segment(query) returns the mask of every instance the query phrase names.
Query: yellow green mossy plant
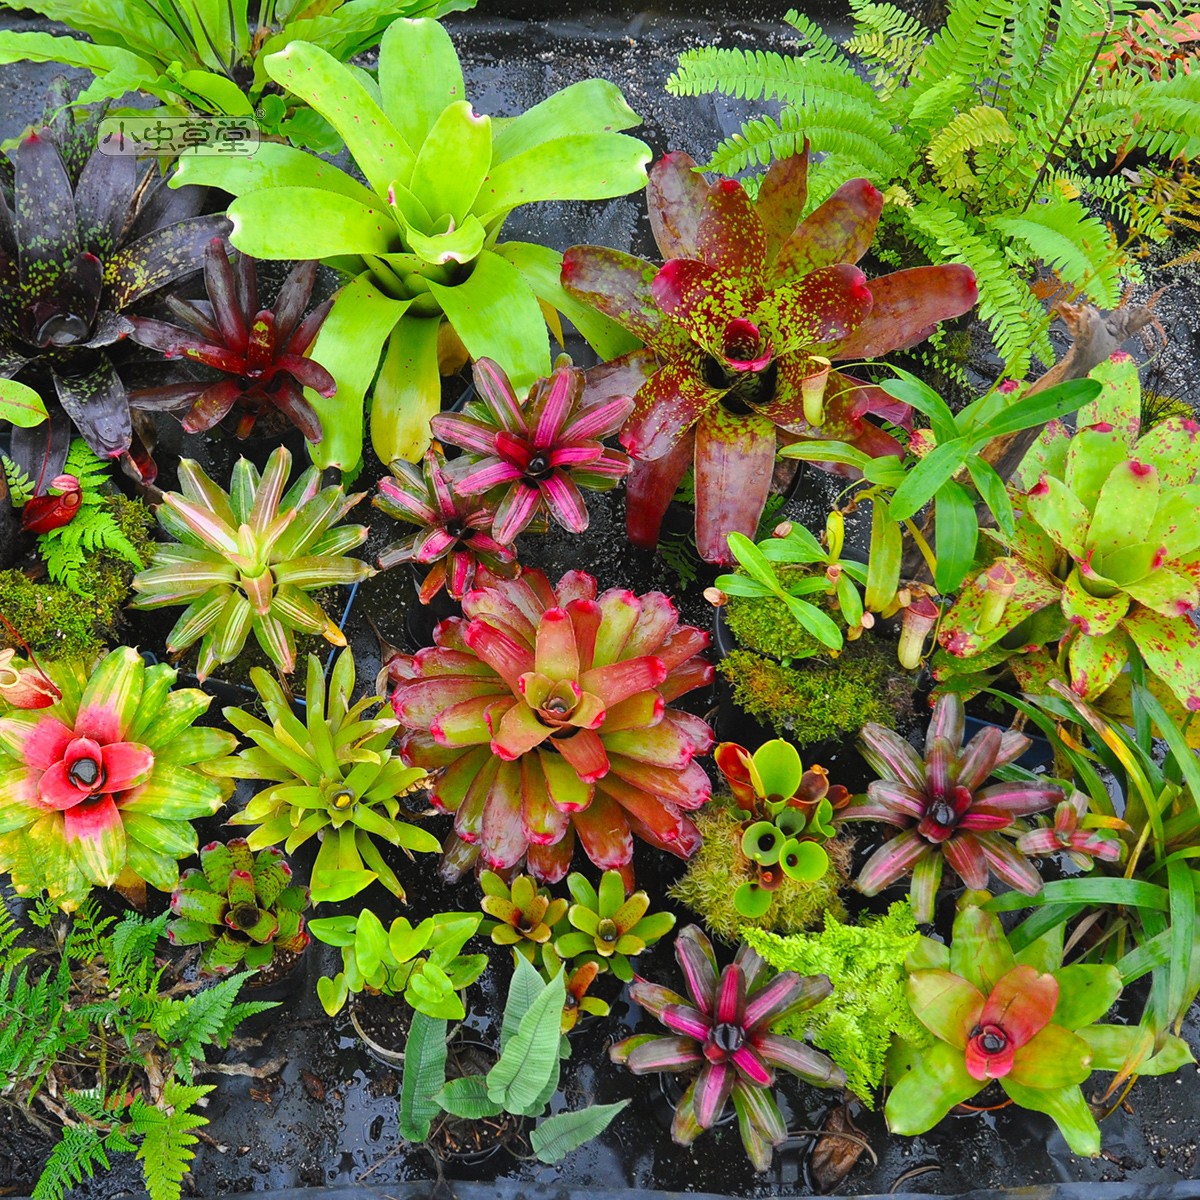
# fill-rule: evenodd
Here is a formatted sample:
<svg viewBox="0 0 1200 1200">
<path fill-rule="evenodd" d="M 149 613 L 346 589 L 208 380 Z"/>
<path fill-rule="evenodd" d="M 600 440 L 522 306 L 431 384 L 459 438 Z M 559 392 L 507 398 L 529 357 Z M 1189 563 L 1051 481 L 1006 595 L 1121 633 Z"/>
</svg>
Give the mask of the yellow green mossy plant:
<svg viewBox="0 0 1200 1200">
<path fill-rule="evenodd" d="M 924 1046 L 930 1037 L 911 1010 L 905 995 L 905 960 L 920 941 L 911 907 L 903 900 L 892 904 L 885 915 L 854 925 L 845 925 L 832 913 L 827 914 L 823 932 L 783 936 L 750 926 L 742 929 L 744 940 L 778 971 L 792 970 L 804 975 L 825 974 L 834 987 L 831 998 L 782 1022 L 776 1032 L 808 1040 L 828 1053 L 847 1074 L 847 1088 L 874 1109 L 874 1094 L 883 1078 L 888 1051 L 894 1034 Z"/>
<path fill-rule="evenodd" d="M 731 686 L 736 706 L 803 746 L 847 736 L 871 721 L 893 727 L 905 723 L 911 714 L 912 683 L 897 670 L 894 646 L 864 638 L 848 643 L 836 661 L 813 660 L 798 666 L 785 666 L 752 651 L 740 649 L 729 654 L 717 667 Z"/>
<path fill-rule="evenodd" d="M 117 625 L 122 606 L 129 595 L 134 568 L 121 557 L 101 551 L 88 557 L 75 576 L 77 588 L 87 595 L 86 601 L 63 582 L 36 581 L 19 569 L 0 571 L 0 613 L 35 653 L 49 660 L 68 658 L 87 659 L 117 639 Z M 145 561 L 149 558 L 153 517 L 147 507 L 139 501 L 114 494 L 105 501 L 122 535 Z M 21 650 L 7 629 L 0 627 L 0 648 L 11 645 Z"/>
<path fill-rule="evenodd" d="M 783 875 L 763 915 L 750 920 L 735 906 L 734 895 L 741 884 L 759 877 L 756 867 L 742 850 L 745 812 L 735 807 L 730 798 L 724 795 L 693 815 L 703 841 L 683 876 L 670 888 L 669 895 L 698 914 L 716 937 L 735 945 L 747 924 L 782 933 L 799 933 L 811 927 L 827 912 L 845 916 L 838 889 L 847 881 L 853 841 L 843 834 L 823 844 L 831 862 L 828 871 L 815 882 L 802 882 Z"/>
<path fill-rule="evenodd" d="M 723 607 L 725 622 L 742 647 L 784 661 L 828 655 L 828 649 L 796 620 L 782 599 L 775 597 L 749 597 L 730 595 Z M 838 624 L 842 625 L 836 599 L 831 596 L 818 596 L 808 598 Z M 809 571 L 777 569 L 780 580 L 784 585 L 797 577 L 813 573 Z"/>
</svg>

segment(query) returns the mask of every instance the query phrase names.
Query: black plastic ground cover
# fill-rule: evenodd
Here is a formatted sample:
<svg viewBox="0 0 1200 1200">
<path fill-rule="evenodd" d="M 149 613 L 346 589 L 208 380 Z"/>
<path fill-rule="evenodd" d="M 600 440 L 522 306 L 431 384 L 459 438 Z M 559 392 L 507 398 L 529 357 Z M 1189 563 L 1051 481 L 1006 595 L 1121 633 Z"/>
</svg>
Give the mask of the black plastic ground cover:
<svg viewBox="0 0 1200 1200">
<path fill-rule="evenodd" d="M 256 1020 L 250 1043 L 216 1066 L 248 1065 L 261 1075 L 204 1074 L 201 1081 L 218 1084 L 184 1195 L 204 1197 L 253 1195 L 268 1200 L 412 1200 L 431 1196 L 429 1155 L 397 1141 L 398 1070 L 367 1055 L 344 1013 L 331 1023 L 315 998 L 315 979 L 337 969 L 332 950 L 316 945 L 305 960 L 288 1006 Z M 615 81 L 647 123 L 639 132 L 656 154 L 680 148 L 701 159 L 754 107 L 726 100 L 674 99 L 663 88 L 679 52 L 701 43 L 784 50 L 792 44 L 781 21 L 786 0 L 768 0 L 751 8 L 741 0 L 644 10 L 609 0 L 603 11 L 563 2 L 480 0 L 478 10 L 446 21 L 462 55 L 471 99 L 482 112 L 511 116 L 575 80 L 599 75 Z M 1005 1194 L 1042 1200 L 1187 1200 L 1199 1196 L 1200 1073 L 1191 1065 L 1170 1078 L 1138 1081 L 1127 1102 L 1103 1122 L 1104 1154 L 1094 1161 L 1072 1156 L 1049 1119 L 1017 1110 L 950 1118 L 921 1138 L 891 1138 L 878 1111 L 854 1116 L 878 1161 L 865 1155 L 841 1187 L 854 1196 L 943 1194 L 991 1200 Z M 631 1098 L 608 1133 L 553 1168 L 505 1155 L 486 1167 L 497 1182 L 450 1182 L 435 1200 L 613 1200 L 631 1197 L 787 1196 L 812 1192 L 807 1152 L 835 1097 L 785 1080 L 781 1089 L 792 1139 L 765 1176 L 749 1169 L 734 1125 L 707 1133 L 691 1148 L 676 1147 L 669 1138 L 670 1111 L 653 1080 L 637 1079 L 606 1061 L 611 1042 L 653 1025 L 622 993 L 608 986 L 614 1014 L 576 1034 L 556 1109 Z M 663 590 L 676 599 L 686 620 L 707 627 L 712 611 L 700 596 L 705 577 L 684 591 L 662 560 L 630 548 L 624 537 L 623 500 L 615 493 L 589 499 L 593 525 L 585 539 L 558 534 L 522 544 L 522 560 L 557 575 L 581 564 L 605 587 Z M 654 256 L 641 195 L 597 203 L 537 206 L 514 214 L 504 235 L 564 248 L 575 242 L 595 242 Z M 362 584 L 346 627 L 364 686 L 380 666 L 377 643 L 364 618 L 370 614 L 386 638 L 401 645 L 414 590 L 408 574 L 392 570 Z M 401 911 L 415 920 L 434 911 L 476 908 L 476 885 L 444 886 L 424 862 L 401 871 L 409 902 L 402 911 L 385 894 L 368 894 L 347 908 L 370 904 L 386 923 Z M 0 68 L 0 138 L 11 137 L 37 116 L 53 66 L 18 64 Z M 29 1191 L 47 1150 L 16 1115 L 0 1110 L 0 1195 Z M 1191 292 L 1177 287 L 1174 343 L 1180 393 L 1195 389 L 1200 348 L 1194 318 L 1199 291 L 1192 271 Z M 495 951 L 493 966 L 472 992 L 468 1027 L 485 1036 L 504 999 L 505 954 Z M 87 1200 L 141 1195 L 140 1167 L 122 1155 L 112 1170 L 82 1184 L 72 1195 Z M 680 864 L 639 846 L 635 863 L 640 882 L 661 906 Z M 819 527 L 832 491 L 828 477 L 812 470 L 812 487 L 786 513 Z M 126 640 L 161 653 L 162 636 L 177 614 L 134 614 Z M 192 440 L 187 451 L 224 479 L 234 456 L 224 442 Z M 360 518 L 373 526 L 362 557 L 373 558 L 399 531 L 364 504 Z M 667 945 L 638 960 L 646 977 L 668 983 L 678 976 Z M 161 455 L 164 487 L 174 486 L 170 451 L 179 438 L 167 428 Z M 1193 1011 L 1182 1033 L 1200 1055 L 1200 1025 Z M 371 489 L 380 469 L 370 462 L 356 488 Z M 0 27 L 49 28 L 5 14 Z M 829 8 L 804 5 L 806 12 L 825 20 Z M 201 837 L 230 835 L 213 822 Z M 995 365 L 979 357 L 980 380 Z"/>
</svg>

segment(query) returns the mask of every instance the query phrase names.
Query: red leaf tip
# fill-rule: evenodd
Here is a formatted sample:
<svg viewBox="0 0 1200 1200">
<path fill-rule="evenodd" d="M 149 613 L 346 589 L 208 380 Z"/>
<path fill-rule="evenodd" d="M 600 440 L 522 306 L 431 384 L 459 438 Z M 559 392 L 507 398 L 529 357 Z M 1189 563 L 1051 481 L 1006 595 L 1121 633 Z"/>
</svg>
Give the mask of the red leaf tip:
<svg viewBox="0 0 1200 1200">
<path fill-rule="evenodd" d="M 1129 464 L 1130 469 L 1135 476 L 1144 477 L 1150 474 L 1153 469 L 1152 465 L 1147 463 L 1143 463 L 1137 460 L 1131 460 Z"/>
</svg>

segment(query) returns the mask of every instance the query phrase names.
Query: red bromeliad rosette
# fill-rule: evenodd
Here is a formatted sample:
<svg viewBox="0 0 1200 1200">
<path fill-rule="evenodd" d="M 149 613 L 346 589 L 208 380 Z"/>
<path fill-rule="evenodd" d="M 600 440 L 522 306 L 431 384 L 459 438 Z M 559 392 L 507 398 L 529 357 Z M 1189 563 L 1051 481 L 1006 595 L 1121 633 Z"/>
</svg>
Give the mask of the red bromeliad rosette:
<svg viewBox="0 0 1200 1200">
<path fill-rule="evenodd" d="M 563 257 L 562 286 L 637 336 L 645 346 L 588 373 L 588 402 L 633 394 L 636 403 L 621 440 L 636 461 L 628 483 L 627 523 L 630 538 L 639 546 L 654 547 L 663 515 L 687 466 L 695 465 L 697 548 L 708 561 L 731 562 L 725 536 L 734 531 L 753 536 L 767 496 L 778 445 L 806 439 L 838 439 L 875 456 L 900 453 L 899 444 L 866 416 L 871 413 L 896 423 L 907 421 L 908 409 L 874 386 L 831 369 L 831 362 L 873 357 L 925 340 L 939 323 L 972 308 L 978 292 L 971 269 L 957 264 L 913 268 L 870 280 L 856 265 L 871 245 L 883 205 L 882 193 L 865 179 L 850 180 L 802 220 L 807 200 L 807 151 L 771 164 L 754 202 L 737 180 L 719 179 L 709 186 L 688 154 L 670 153 L 650 170 L 647 192 L 651 226 L 665 261 L 661 268 L 629 254 L 598 246 L 572 246 Z"/>
<path fill-rule="evenodd" d="M 598 868 L 629 870 L 634 834 L 685 859 L 699 846 L 699 833 L 686 813 L 710 799 L 710 780 L 693 759 L 712 745 L 711 729 L 700 718 L 667 706 L 674 698 L 711 680 L 712 668 L 701 655 L 709 639 L 700 629 L 680 624 L 675 606 L 662 594 L 610 589 L 598 597 L 596 581 L 584 572 L 568 571 L 554 589 L 541 571 L 528 570 L 519 578 L 470 592 L 463 599 L 464 618 L 451 618 L 436 627 L 434 647 L 392 659 L 393 707 L 406 732 L 399 743 L 406 761 L 435 773 L 432 803 L 456 817 L 441 869 L 455 879 L 480 855 L 488 868 L 509 869 L 525 861 L 531 874 L 552 882 L 565 876 L 577 840 Z"/>
</svg>

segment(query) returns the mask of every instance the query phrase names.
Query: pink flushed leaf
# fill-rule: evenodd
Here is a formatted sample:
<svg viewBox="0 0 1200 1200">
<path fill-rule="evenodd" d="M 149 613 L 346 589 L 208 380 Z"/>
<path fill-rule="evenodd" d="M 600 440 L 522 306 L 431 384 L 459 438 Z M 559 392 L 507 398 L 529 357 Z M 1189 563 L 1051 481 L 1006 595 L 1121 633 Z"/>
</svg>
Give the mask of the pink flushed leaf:
<svg viewBox="0 0 1200 1200">
<path fill-rule="evenodd" d="M 776 261 L 770 283 L 776 285 L 802 276 L 815 269 L 837 263 L 856 263 L 870 246 L 882 208 L 882 193 L 865 179 L 855 179 L 847 182 L 803 221 L 782 246 Z"/>
<path fill-rule="evenodd" d="M 687 840 L 691 823 L 684 818 L 675 807 L 659 796 L 628 783 L 610 771 L 597 785 L 597 789 L 618 803 L 629 820 L 636 823 L 639 834 L 654 844 L 680 855 L 681 843 Z"/>
<path fill-rule="evenodd" d="M 472 372 L 473 380 L 478 394 L 501 427 L 513 432 L 523 430 L 525 423 L 520 403 L 504 371 L 498 363 L 486 356 L 476 360 Z"/>
<path fill-rule="evenodd" d="M 533 446 L 538 449 L 550 447 L 561 441 L 562 428 L 568 416 L 578 403 L 584 388 L 583 372 L 574 368 L 562 367 L 552 372 L 547 386 L 542 387 L 530 417 L 536 416 L 533 434 Z"/>
<path fill-rule="evenodd" d="M 655 688 L 665 679 L 667 671 L 661 660 L 653 656 L 643 656 L 624 660 L 585 672 L 580 678 L 580 686 L 586 691 L 597 695 L 608 708 L 638 694 Z"/>
<path fill-rule="evenodd" d="M 634 387 L 628 394 L 614 397 L 601 402 L 589 403 L 577 409 L 573 419 L 562 431 L 562 441 L 568 443 L 589 439 L 606 438 L 616 433 L 632 411 Z"/>
<path fill-rule="evenodd" d="M 872 310 L 872 296 L 863 273 L 855 266 L 839 263 L 812 271 L 796 282 L 779 286 L 766 296 L 754 311 L 754 317 L 773 332 L 775 353 L 778 357 L 839 342 L 860 325 Z"/>
<path fill-rule="evenodd" d="M 126 836 L 120 813 L 111 796 L 103 795 L 66 810 L 63 814 L 63 832 L 73 859 L 83 873 L 96 885 L 106 887 L 114 884 L 124 868 L 126 859 Z"/>
<path fill-rule="evenodd" d="M 829 995 L 832 990 L 827 978 L 821 983 L 821 977 L 803 977 L 792 971 L 784 971 L 776 976 L 747 999 L 744 1016 L 744 1026 L 747 1031 L 754 1031 L 766 1021 L 768 1029 L 789 1013 L 812 1005 Z"/>
<path fill-rule="evenodd" d="M 770 1087 L 774 1081 L 774 1074 L 757 1051 L 752 1045 L 746 1044 L 739 1048 L 731 1057 L 732 1063 L 742 1077 L 754 1087 Z"/>
<path fill-rule="evenodd" d="M 975 734 L 964 748 L 959 757 L 957 783 L 973 793 L 992 774 L 1003 739 L 1003 732 L 995 726 L 988 726 Z"/>
<path fill-rule="evenodd" d="M 481 421 L 468 416 L 451 413 L 442 413 L 431 418 L 430 427 L 435 437 L 449 445 L 458 446 L 476 454 L 489 455 L 493 453 L 494 445 L 494 431 Z"/>
<path fill-rule="evenodd" d="M 570 737 L 556 739 L 556 743 L 564 759 L 575 769 L 581 780 L 587 783 L 593 783 L 604 776 L 609 770 L 609 760 L 600 737 L 595 732 L 585 729 L 580 729 Z"/>
<path fill-rule="evenodd" d="M 1005 829 L 1012 824 L 1013 819 L 1012 814 L 987 808 L 981 805 L 973 805 L 961 818 L 958 824 L 959 830 L 970 830 L 978 832 L 996 831 Z"/>
<path fill-rule="evenodd" d="M 867 798 L 874 809 L 887 809 L 890 817 L 889 823 L 905 825 L 922 818 L 928 805 L 928 799 L 923 792 L 897 780 L 875 780 L 868 785 Z M 853 808 L 843 811 L 843 817 L 850 818 L 853 814 Z"/>
<path fill-rule="evenodd" d="M 552 844 L 560 840 L 566 831 L 570 818 L 552 802 L 547 791 L 545 776 L 541 769 L 539 755 L 529 754 L 521 759 L 522 791 L 522 829 L 528 841 L 535 844 Z"/>
<path fill-rule="evenodd" d="M 844 359 L 871 358 L 916 344 L 929 336 L 940 322 L 962 315 L 973 308 L 979 296 L 974 274 L 968 267 L 958 264 L 948 264 L 941 266 L 918 267 L 873 279 L 868 283 L 875 302 L 870 314 L 837 348 L 833 357 Z"/>
<path fill-rule="evenodd" d="M 690 431 L 656 461 L 634 461 L 626 483 L 626 524 L 628 537 L 634 545 L 646 549 L 654 549 L 657 545 L 661 523 L 685 472 L 693 462 L 695 440 L 694 433 Z"/>
<path fill-rule="evenodd" d="M 627 732 L 610 732 L 605 728 L 603 738 L 610 757 L 619 755 L 636 762 L 650 763 L 662 768 L 673 770 L 681 770 L 691 763 L 696 753 L 696 746 L 691 740 L 682 734 L 668 721 L 664 721 L 655 727 Z"/>
<path fill-rule="evenodd" d="M 731 279 L 736 279 L 753 303 L 761 291 L 763 265 L 767 251 L 767 237 L 760 218 L 741 183 L 732 179 L 719 179 L 708 190 L 697 232 L 697 257 Z"/>
<path fill-rule="evenodd" d="M 438 514 L 429 504 L 426 491 L 413 464 L 397 462 L 392 469 L 405 471 L 403 475 L 396 479 L 385 477 L 378 482 L 379 491 L 389 503 L 420 523 L 431 523 L 437 519 Z"/>
<path fill-rule="evenodd" d="M 735 966 L 726 968 L 719 981 L 716 994 L 713 1018 L 715 1023 L 735 1023 L 741 1026 L 744 1015 L 745 1003 L 745 979 L 741 970 Z"/>
<path fill-rule="evenodd" d="M 931 752 L 938 738 L 944 740 L 955 753 L 962 744 L 965 727 L 965 710 L 961 698 L 952 692 L 940 697 L 934 705 L 927 728 L 925 746 L 927 754 Z M 971 787 L 959 777 L 957 781 L 964 787 Z"/>
<path fill-rule="evenodd" d="M 664 259 L 696 256 L 699 243 L 699 228 L 705 209 L 709 188 L 692 157 L 684 152 L 670 152 L 658 161 L 648 172 L 647 205 L 652 232 Z"/>
<path fill-rule="evenodd" d="M 606 363 L 590 368 L 585 372 L 586 382 L 585 399 L 589 405 L 600 405 L 614 400 L 632 398 L 646 381 L 658 370 L 665 360 L 659 358 L 652 349 L 639 349 Z M 686 348 L 689 343 L 682 331 L 677 331 L 680 349 Z"/>
<path fill-rule="evenodd" d="M 730 564 L 735 561 L 727 543 L 728 534 L 739 531 L 752 539 L 768 495 L 776 450 L 775 430 L 770 421 L 756 413 L 734 414 L 723 406 L 717 406 L 706 412 L 697 425 L 695 459 L 696 529 L 697 548 L 702 558 L 709 562 Z"/>
<path fill-rule="evenodd" d="M 909 1000 L 913 1013 L 929 1031 L 958 1050 L 964 1049 L 985 1005 L 985 996 L 969 981 L 949 971 L 923 969 L 910 972 L 906 986 Z"/>
<path fill-rule="evenodd" d="M 999 980 L 988 997 L 978 1020 L 979 1025 L 999 1025 L 1017 1048 L 1026 1044 L 1052 1019 L 1058 1000 L 1059 990 L 1058 983 L 1052 974 L 1041 974 L 1031 965 L 1018 965 Z"/>
<path fill-rule="evenodd" d="M 38 800 L 42 807 L 58 810 L 66 810 L 80 803 L 88 794 L 72 781 L 68 773 L 68 765 L 64 760 L 53 764 L 43 772 L 38 781 Z"/>
<path fill-rule="evenodd" d="M 506 694 L 502 681 L 494 677 L 449 676 L 415 680 L 396 689 L 393 700 L 393 707 L 399 720 L 407 726 L 429 729 L 446 710 L 465 701 L 481 698 L 489 702 Z"/>
<path fill-rule="evenodd" d="M 439 744 L 450 746 L 467 746 L 490 742 L 492 735 L 492 725 L 498 724 L 502 716 L 505 697 L 497 697 L 492 693 L 456 703 L 441 711 L 430 724 L 430 732 Z"/>
<path fill-rule="evenodd" d="M 497 507 L 493 523 L 492 532 L 496 540 L 506 545 L 510 544 L 535 516 L 542 502 L 541 490 L 522 481 L 512 483 Z"/>
<path fill-rule="evenodd" d="M 987 862 L 977 841 L 968 834 L 960 834 L 949 839 L 942 844 L 942 851 L 948 863 L 957 873 L 968 888 L 980 890 L 986 887 L 989 873 Z"/>
<path fill-rule="evenodd" d="M 540 481 L 541 496 L 550 514 L 558 525 L 574 533 L 580 533 L 587 529 L 589 522 L 588 508 L 579 487 L 566 472 L 557 469 Z"/>
<path fill-rule="evenodd" d="M 999 1040 L 1003 1039 L 1003 1034 L 998 1034 L 994 1028 L 983 1026 L 979 1034 L 970 1038 L 965 1048 L 964 1063 L 968 1074 L 978 1082 L 1005 1077 L 1011 1070 L 1015 1055 L 1015 1048 L 1010 1041 L 1004 1040 L 1001 1049 L 990 1054 L 984 1047 L 983 1040 L 989 1036 Z"/>
<path fill-rule="evenodd" d="M 686 1004 L 668 1004 L 655 1014 L 662 1023 L 675 1032 L 702 1042 L 706 1039 L 712 1027 L 711 1019 L 703 1015 L 695 1008 Z"/>
<path fill-rule="evenodd" d="M 759 292 L 744 289 L 741 282 L 720 269 L 695 259 L 673 259 L 664 264 L 651 285 L 652 294 L 663 313 L 681 326 L 692 339 L 712 354 L 723 355 L 725 347 L 725 330 L 730 322 L 746 316 L 759 301 Z"/>
<path fill-rule="evenodd" d="M 805 138 L 803 151 L 772 162 L 759 187 L 756 208 L 767 238 L 766 265 L 770 269 L 782 246 L 791 235 L 802 218 L 807 199 L 808 142 Z"/>
<path fill-rule="evenodd" d="M 702 351 L 694 347 L 689 354 L 673 360 L 653 375 L 638 391 L 633 412 L 621 435 L 622 444 L 636 459 L 653 460 L 666 456 L 692 428 L 704 413 L 717 404 L 724 393 L 708 386 L 700 375 Z"/>
<path fill-rule="evenodd" d="M 603 471 L 603 459 L 606 453 L 606 449 L 603 444 L 595 440 L 585 439 L 573 444 L 561 444 L 546 455 L 546 460 L 552 467 L 568 467 L 572 468 L 587 466 Z"/>
<path fill-rule="evenodd" d="M 484 802 L 481 844 L 481 856 L 490 868 L 504 870 L 515 866 L 525 855 L 528 845 L 521 823 L 522 804 L 520 765 L 515 762 L 502 762 Z"/>
<path fill-rule="evenodd" d="M 680 772 L 637 761 L 615 753 L 609 759 L 611 772 L 621 779 L 670 803 L 689 810 L 699 808 L 711 797 L 711 786 L 702 767 L 694 761 Z"/>
<path fill-rule="evenodd" d="M 703 1062 L 700 1050 L 693 1039 L 682 1037 L 656 1037 L 639 1044 L 629 1052 L 623 1062 L 636 1075 L 666 1071 L 683 1072 Z M 614 1055 L 620 1052 L 622 1043 L 613 1046 Z"/>
<path fill-rule="evenodd" d="M 865 895 L 873 896 L 911 871 L 919 860 L 936 851 L 920 835 L 915 829 L 908 829 L 886 842 L 867 860 L 855 882 L 855 887 Z"/>
<path fill-rule="evenodd" d="M 1050 808 L 1064 799 L 1063 791 L 1056 786 L 1022 781 L 1016 781 L 1009 783 L 996 783 L 975 792 L 975 803 L 983 808 L 998 811 L 1011 817 L 1024 816 Z"/>
<path fill-rule="evenodd" d="M 570 614 L 564 608 L 551 608 L 543 614 L 536 636 L 534 670 L 552 680 L 575 680 L 579 677 L 580 663 L 574 627 Z"/>
<path fill-rule="evenodd" d="M 33 770 L 44 770 L 62 759 L 68 745 L 75 736 L 73 730 L 55 717 L 46 715 L 39 718 L 32 728 L 25 736 L 22 751 L 25 764 Z"/>
<path fill-rule="evenodd" d="M 795 1038 L 769 1034 L 760 1034 L 754 1038 L 754 1044 L 766 1062 L 776 1067 L 784 1069 L 817 1086 L 842 1087 L 846 1081 L 845 1072 L 826 1055 L 809 1047 Z"/>
<path fill-rule="evenodd" d="M 629 987 L 629 996 L 651 1015 L 659 1019 L 667 1005 L 686 1005 L 687 1001 L 684 997 L 664 986 L 646 980 L 636 975 L 635 980 Z"/>
<path fill-rule="evenodd" d="M 587 303 L 623 327 L 648 346 L 667 351 L 683 341 L 681 332 L 665 320 L 650 291 L 650 285 L 659 268 L 654 264 L 621 251 L 597 246 L 580 245 L 569 248 L 564 254 L 561 275 L 562 286 L 569 294 Z"/>
<path fill-rule="evenodd" d="M 711 942 L 697 925 L 687 925 L 676 937 L 674 950 L 677 961 L 683 973 L 688 993 L 696 1003 L 702 1013 L 711 1018 L 715 1013 L 718 982 L 718 974 L 715 956 Z"/>
<path fill-rule="evenodd" d="M 506 761 L 519 759 L 547 739 L 553 731 L 542 723 L 535 712 L 525 702 L 517 702 L 505 712 L 496 728 L 491 744 L 494 753 Z"/>
<path fill-rule="evenodd" d="M 136 743 L 118 742 L 106 745 L 100 750 L 103 769 L 104 790 L 111 793 L 121 792 L 136 786 L 148 779 L 153 769 L 155 760 L 154 753 L 146 746 Z"/>
<path fill-rule="evenodd" d="M 461 472 L 455 479 L 454 485 L 459 494 L 465 496 L 474 496 L 481 495 L 495 488 L 510 484 L 522 478 L 524 465 L 514 462 L 508 454 L 499 459 L 491 455 Z"/>
<path fill-rule="evenodd" d="M 1043 880 L 1035 867 L 1010 843 L 994 833 L 983 833 L 976 836 L 993 873 L 1010 887 L 1029 895 L 1035 895 L 1042 890 Z"/>
<path fill-rule="evenodd" d="M 628 823 L 619 806 L 597 789 L 591 805 L 572 816 L 573 827 L 583 849 L 590 861 L 601 870 L 618 869 L 631 861 L 633 850 L 632 836 Z"/>
<path fill-rule="evenodd" d="M 881 777 L 894 779 L 905 784 L 920 794 L 924 794 L 926 781 L 923 762 L 913 747 L 898 734 L 875 722 L 870 722 L 860 731 L 859 750 L 868 763 Z"/>
<path fill-rule="evenodd" d="M 702 1069 L 696 1081 L 693 1096 L 694 1117 L 701 1128 L 708 1128 L 715 1123 L 724 1109 L 736 1077 L 736 1072 L 732 1065 L 708 1063 Z"/>
<path fill-rule="evenodd" d="M 541 882 L 552 884 L 564 878 L 570 868 L 575 846 L 575 833 L 569 824 L 564 835 L 557 843 L 543 845 L 531 844 L 527 850 L 526 870 Z"/>
<path fill-rule="evenodd" d="M 416 535 L 410 557 L 417 563 L 431 563 L 442 557 L 457 543 L 458 539 L 444 529 L 434 526 L 422 530 Z"/>
</svg>

